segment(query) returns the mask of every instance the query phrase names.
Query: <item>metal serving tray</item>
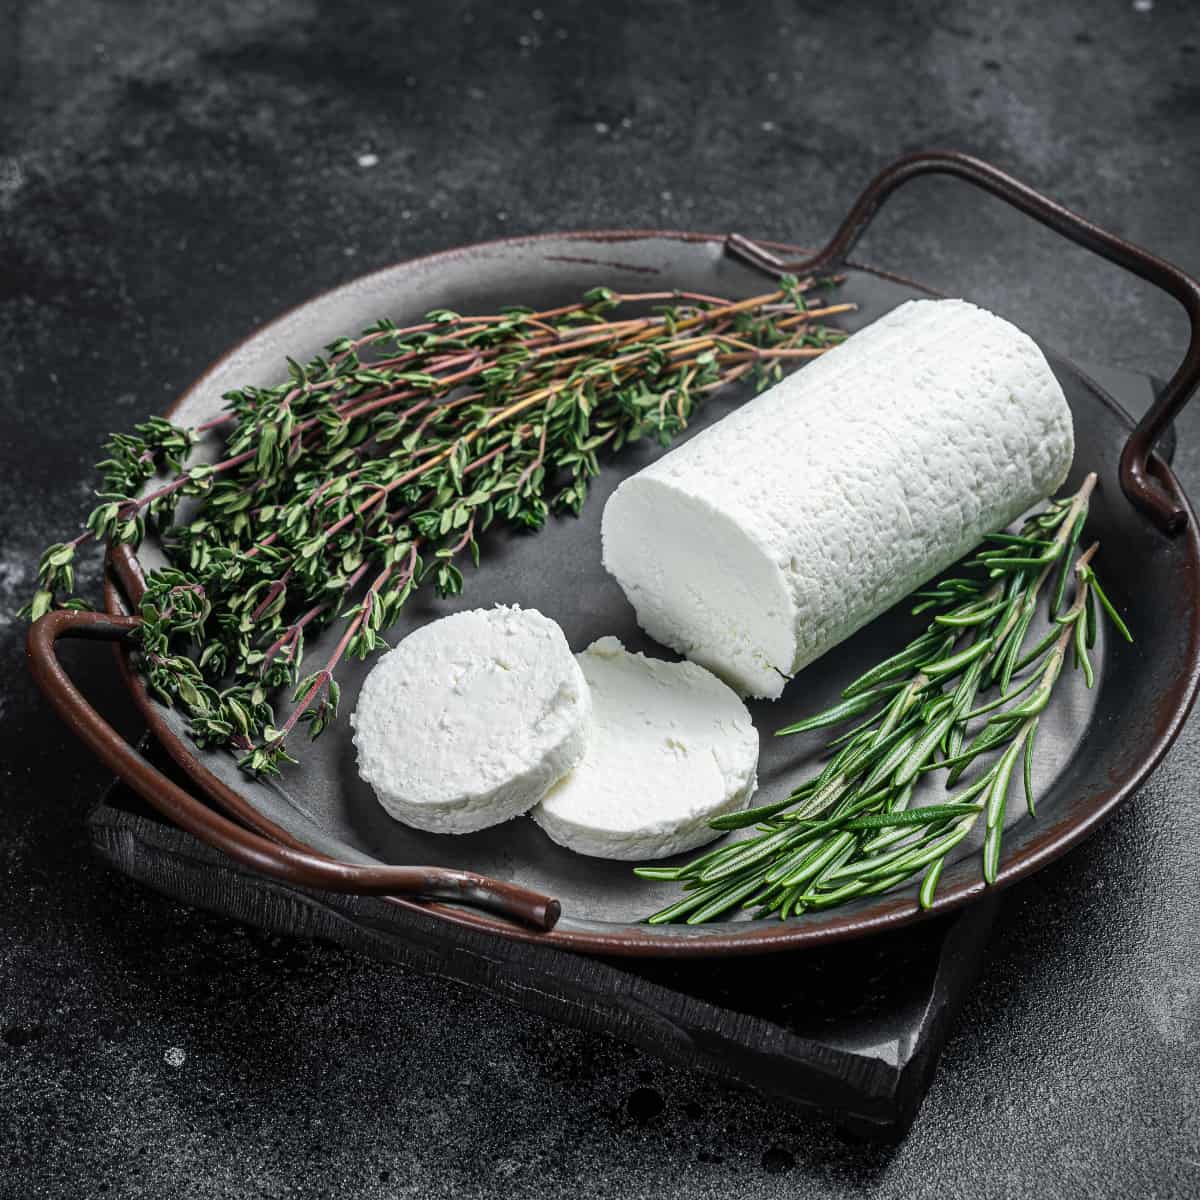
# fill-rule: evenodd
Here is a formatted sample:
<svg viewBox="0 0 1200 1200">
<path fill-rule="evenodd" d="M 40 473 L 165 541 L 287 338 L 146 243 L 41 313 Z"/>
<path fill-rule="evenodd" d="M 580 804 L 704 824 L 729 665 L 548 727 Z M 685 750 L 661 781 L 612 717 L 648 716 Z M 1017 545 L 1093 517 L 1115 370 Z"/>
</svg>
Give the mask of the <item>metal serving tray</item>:
<svg viewBox="0 0 1200 1200">
<path fill-rule="evenodd" d="M 922 917 L 913 888 L 781 922 L 732 920 L 694 928 L 646 926 L 637 919 L 664 903 L 674 887 L 637 880 L 626 864 L 582 858 L 554 846 L 526 819 L 458 839 L 422 833 L 390 821 L 358 778 L 346 721 L 304 751 L 303 764 L 274 783 L 247 780 L 226 755 L 196 751 L 179 715 L 150 698 L 129 663 L 125 642 L 138 619 L 125 614 L 137 599 L 142 569 L 161 561 L 147 543 L 138 560 L 124 547 L 111 554 L 106 613 L 51 612 L 29 631 L 29 664 L 46 695 L 79 736 L 138 793 L 176 824 L 254 870 L 304 887 L 381 895 L 450 922 L 507 937 L 604 955 L 716 956 L 810 946 L 907 924 Z M 1200 380 L 1200 286 L 1175 268 L 1114 237 L 986 164 L 957 155 L 929 154 L 902 159 L 873 180 L 827 248 L 787 269 L 845 274 L 839 295 L 859 305 L 846 327 L 858 328 L 928 288 L 849 261 L 848 255 L 884 199 L 903 182 L 922 173 L 950 173 L 993 193 L 1058 232 L 1165 289 L 1184 305 L 1192 321 L 1192 341 L 1179 371 L 1137 428 L 1115 401 L 1066 359 L 1048 355 L 1076 417 L 1076 464 L 1069 486 L 1094 469 L 1100 478 L 1085 537 L 1102 542 L 1098 564 L 1107 590 L 1139 638 L 1135 646 L 1097 643 L 1097 687 L 1088 692 L 1076 674 L 1064 679 L 1039 736 L 1037 820 L 1013 812 L 998 882 L 1003 887 L 1044 866 L 1093 831 L 1152 771 L 1182 726 L 1200 679 L 1200 539 L 1188 499 L 1153 447 Z M 192 425 L 214 415 L 232 386 L 274 383 L 287 354 L 303 360 L 340 334 L 363 328 L 384 314 L 404 320 L 439 305 L 470 313 L 517 301 L 542 307 L 563 303 L 592 287 L 684 289 L 733 296 L 754 295 L 796 250 L 719 236 L 655 231 L 615 231 L 522 238 L 465 247 L 384 269 L 313 299 L 258 331 L 215 364 L 171 409 L 172 420 Z M 606 494 L 659 451 L 635 446 L 605 466 L 581 519 L 555 519 L 537 536 L 490 534 L 482 566 L 468 576 L 465 594 L 451 603 L 418 594 L 390 635 L 394 638 L 449 610 L 507 602 L 540 608 L 559 622 L 576 649 L 607 633 L 662 657 L 638 630 L 628 603 L 600 565 L 599 520 Z M 760 803 L 782 795 L 813 766 L 804 742 L 771 739 L 770 731 L 830 703 L 847 681 L 909 637 L 914 622 L 899 608 L 802 673 L 780 702 L 750 706 L 763 739 Z M 153 732 L 208 804 L 146 763 L 92 709 L 58 664 L 53 647 L 58 637 L 108 638 L 122 644 L 122 671 Z M 984 894 L 978 855 L 969 841 L 943 873 L 933 912 L 948 912 Z M 705 402 L 691 432 L 717 420 L 747 397 L 732 387 Z M 350 711 L 366 668 L 346 672 L 343 704 Z"/>
</svg>

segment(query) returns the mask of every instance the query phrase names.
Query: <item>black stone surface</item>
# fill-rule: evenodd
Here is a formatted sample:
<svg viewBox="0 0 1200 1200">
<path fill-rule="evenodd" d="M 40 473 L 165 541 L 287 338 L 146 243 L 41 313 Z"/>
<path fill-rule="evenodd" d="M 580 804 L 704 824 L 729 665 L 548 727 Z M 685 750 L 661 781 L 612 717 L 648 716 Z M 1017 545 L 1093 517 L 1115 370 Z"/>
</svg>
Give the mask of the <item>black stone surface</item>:
<svg viewBox="0 0 1200 1200">
<path fill-rule="evenodd" d="M 860 5 L 651 3 L 505 5 L 9 3 L 0 7 L 0 601 L 5 613 L 23 599 L 40 545 L 72 527 L 89 501 L 88 469 L 103 435 L 159 407 L 255 322 L 374 265 L 485 236 L 601 225 L 667 225 L 820 241 L 874 169 L 901 151 L 941 144 L 979 153 L 1195 273 L 1200 273 L 1200 15 L 1191 1 Z M 328 947 L 274 938 L 163 902 L 88 857 L 82 815 L 104 776 L 54 720 L 22 673 L 19 625 L 0 616 L 0 880 L 0 1196 L 373 1196 L 572 1195 L 1191 1196 L 1200 1191 L 1200 893 L 1196 723 L 1143 791 L 1095 840 L 1005 898 L 985 969 L 910 1137 L 896 1148 L 857 1145 L 824 1124 L 613 1044 Z M 1185 331 L 1170 303 L 947 181 L 899 197 L 862 255 L 996 307 L 1080 358 L 1169 374 Z M 81 681 L 127 733 L 136 730 L 103 651 L 71 648 Z M 1177 469 L 1193 494 L 1200 492 L 1200 415 L 1182 419 Z"/>
</svg>

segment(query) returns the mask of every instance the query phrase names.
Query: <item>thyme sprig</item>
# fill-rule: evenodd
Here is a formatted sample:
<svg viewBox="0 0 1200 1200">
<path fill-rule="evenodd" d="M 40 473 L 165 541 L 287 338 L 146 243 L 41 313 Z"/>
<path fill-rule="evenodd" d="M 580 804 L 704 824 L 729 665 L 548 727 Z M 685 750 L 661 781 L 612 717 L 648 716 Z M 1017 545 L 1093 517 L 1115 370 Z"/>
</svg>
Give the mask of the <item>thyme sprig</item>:
<svg viewBox="0 0 1200 1200">
<path fill-rule="evenodd" d="M 137 545 L 155 529 L 169 564 L 149 573 L 141 606 L 139 666 L 156 696 L 185 710 L 198 743 L 232 748 L 250 773 L 277 772 L 298 724 L 315 737 L 336 718 L 340 696 L 335 672 L 346 657 L 364 658 L 385 645 L 383 636 L 415 589 L 429 582 L 444 596 L 463 589 L 462 562 L 479 559 L 481 535 L 497 520 L 525 529 L 539 529 L 552 511 L 579 512 L 602 455 L 649 436 L 665 444 L 684 429 L 702 396 L 739 378 L 767 387 L 791 364 L 820 355 L 845 336 L 825 321 L 854 307 L 823 298 L 831 280 L 786 278 L 774 291 L 738 301 L 689 292 L 618 293 L 599 287 L 575 303 L 542 311 L 516 307 L 477 317 L 440 309 L 406 328 L 384 319 L 356 338 L 340 337 L 310 363 L 288 362 L 288 378 L 275 387 L 232 390 L 224 414 L 189 430 L 157 417 L 109 439 L 99 502 L 78 537 L 49 547 L 40 561 L 38 591 L 22 613 L 34 620 L 53 607 L 83 607 L 75 592 L 75 551 L 87 540 Z M 341 622 L 337 644 L 316 671 L 306 670 L 305 643 L 318 629 Z M 291 691 L 290 713 L 277 721 L 274 708 L 282 690 Z M 209 462 L 195 451 L 217 447 Z"/>
<path fill-rule="evenodd" d="M 740 907 L 783 918 L 889 890 L 924 872 L 919 898 L 929 908 L 948 855 L 983 820 L 983 875 L 990 884 L 997 878 L 1006 807 L 1019 764 L 1029 814 L 1036 815 L 1032 768 L 1037 727 L 1069 656 L 1082 671 L 1090 688 L 1094 678 L 1089 652 L 1095 642 L 1099 607 L 1126 641 L 1132 635 L 1101 587 L 1091 563 L 1098 545 L 1077 551 L 1096 477 L 1092 473 L 1073 496 L 1052 501 L 1013 534 L 995 534 L 954 574 L 917 593 L 914 613 L 935 612 L 927 628 L 904 648 L 848 685 L 837 705 L 777 732 L 781 737 L 831 727 L 869 715 L 827 744 L 825 767 L 783 799 L 712 820 L 714 829 L 754 829 L 753 835 L 709 851 L 683 866 L 637 868 L 642 878 L 680 882 L 686 895 L 650 917 L 649 922 L 700 924 Z M 910 808 L 919 779 L 942 770 L 952 788 L 973 765 L 981 767 L 976 777 L 939 803 Z M 1049 583 L 1049 630 L 1028 650 L 1029 631 Z M 1063 608 L 1070 580 L 1075 582 L 1071 604 Z M 994 687 L 997 695 L 984 701 L 980 694 Z"/>
</svg>

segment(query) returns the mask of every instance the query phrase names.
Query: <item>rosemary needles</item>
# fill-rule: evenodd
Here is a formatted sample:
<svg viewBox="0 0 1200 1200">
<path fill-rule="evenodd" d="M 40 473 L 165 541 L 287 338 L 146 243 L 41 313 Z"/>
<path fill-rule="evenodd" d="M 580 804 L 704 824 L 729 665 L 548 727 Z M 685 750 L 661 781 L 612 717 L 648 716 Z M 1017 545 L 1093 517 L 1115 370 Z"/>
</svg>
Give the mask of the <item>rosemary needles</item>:
<svg viewBox="0 0 1200 1200">
<path fill-rule="evenodd" d="M 767 387 L 792 363 L 820 355 L 845 336 L 824 321 L 854 307 L 823 300 L 828 281 L 785 279 L 771 292 L 740 301 L 684 292 L 621 294 L 597 288 L 578 302 L 542 311 L 519 307 L 471 317 L 440 309 L 410 327 L 383 320 L 356 338 L 341 337 L 309 363 L 288 362 L 288 379 L 273 388 L 246 387 L 228 394 L 225 414 L 190 430 L 156 417 L 108 442 L 100 502 L 77 538 L 49 547 L 40 561 L 38 590 L 23 614 L 34 619 L 52 608 L 85 606 L 75 595 L 74 558 L 86 540 L 136 545 L 154 528 L 170 564 L 149 574 L 141 608 L 139 667 L 157 697 L 186 711 L 197 742 L 231 748 L 249 773 L 277 772 L 298 724 L 315 737 L 336 717 L 340 697 L 335 671 L 346 656 L 365 657 L 384 645 L 383 636 L 415 588 L 428 583 L 447 596 L 463 589 L 462 563 L 479 560 L 481 536 L 495 520 L 537 530 L 552 510 L 579 512 L 603 455 L 645 436 L 667 442 L 684 427 L 704 395 L 739 378 Z M 314 672 L 305 664 L 305 641 L 327 624 L 341 627 L 335 648 Z M 192 452 L 204 441 L 218 450 L 213 463 L 196 462 Z M 277 718 L 274 706 L 290 691 L 290 710 Z"/>
<path fill-rule="evenodd" d="M 857 722 L 828 743 L 825 768 L 782 800 L 713 820 L 714 829 L 754 829 L 753 835 L 709 851 L 681 867 L 637 868 L 643 878 L 680 882 L 684 895 L 648 921 L 702 923 L 739 908 L 784 918 L 889 890 L 923 873 L 919 903 L 930 907 L 948 854 L 982 822 L 984 878 L 990 883 L 997 878 L 1005 814 L 1018 776 L 1030 815 L 1035 813 L 1032 768 L 1039 721 L 1069 658 L 1094 682 L 1090 657 L 1100 608 L 1127 641 L 1132 636 L 1101 587 L 1091 563 L 1098 546 L 1077 552 L 1096 476 L 1089 474 L 1075 495 L 1050 502 L 1013 534 L 993 534 L 961 571 L 916 594 L 914 612 L 934 613 L 926 629 L 907 646 L 851 683 L 835 706 L 777 732 L 781 736 Z M 921 776 L 944 771 L 952 788 L 974 767 L 974 776 L 938 804 L 910 807 Z M 1047 599 L 1051 627 L 1033 646 L 1026 645 L 1041 598 Z"/>
</svg>

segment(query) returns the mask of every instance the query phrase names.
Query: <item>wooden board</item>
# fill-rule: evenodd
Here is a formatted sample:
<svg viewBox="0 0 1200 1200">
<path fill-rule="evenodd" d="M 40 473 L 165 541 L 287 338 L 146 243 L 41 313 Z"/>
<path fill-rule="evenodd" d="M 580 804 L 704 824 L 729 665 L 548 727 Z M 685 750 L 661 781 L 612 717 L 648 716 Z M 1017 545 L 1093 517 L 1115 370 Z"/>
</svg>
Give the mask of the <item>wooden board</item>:
<svg viewBox="0 0 1200 1200">
<path fill-rule="evenodd" d="M 248 871 L 162 821 L 122 784 L 115 784 L 89 815 L 93 847 L 110 866 L 175 900 L 291 936 L 328 938 L 394 965 L 475 987 L 554 1021 L 620 1038 L 670 1062 L 711 1071 L 735 1083 L 761 1088 L 797 1105 L 823 1109 L 856 1133 L 892 1136 L 904 1132 L 919 1108 L 951 1024 L 977 973 L 995 909 L 994 897 L 945 918 L 868 940 L 786 955 L 770 955 L 725 961 L 597 959 L 454 926 L 378 899 L 319 893 L 286 886 Z M 164 753 L 147 742 L 142 750 L 170 774 Z"/>
</svg>

